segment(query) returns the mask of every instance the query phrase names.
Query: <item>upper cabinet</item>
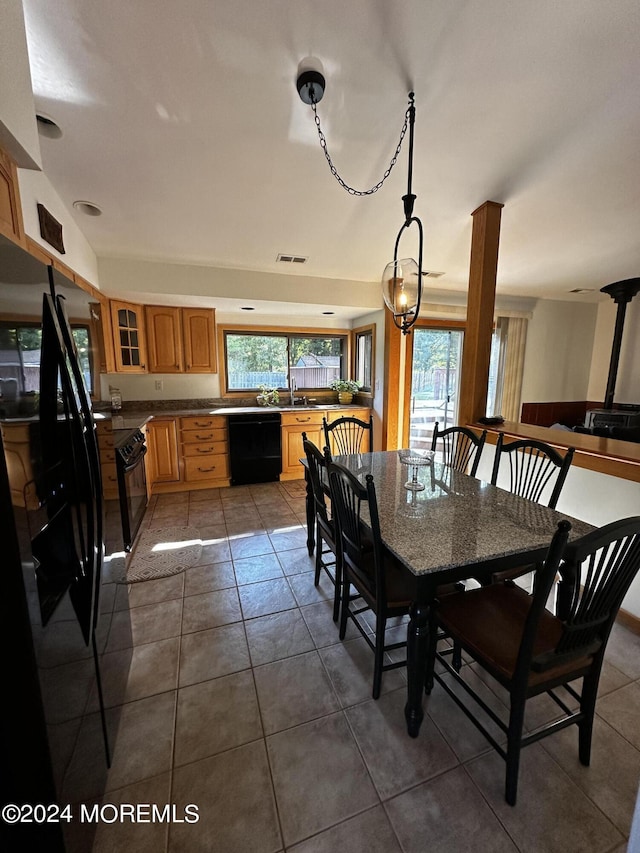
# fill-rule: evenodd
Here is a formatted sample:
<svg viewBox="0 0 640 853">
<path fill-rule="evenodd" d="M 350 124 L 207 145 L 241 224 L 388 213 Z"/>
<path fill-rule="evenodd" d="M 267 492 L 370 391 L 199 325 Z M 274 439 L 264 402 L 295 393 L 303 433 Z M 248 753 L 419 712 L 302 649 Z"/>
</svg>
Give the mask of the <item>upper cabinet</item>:
<svg viewBox="0 0 640 853">
<path fill-rule="evenodd" d="M 145 313 L 148 343 L 149 371 L 155 373 L 211 373 L 216 371 L 215 346 L 215 316 L 214 309 L 190 308 L 181 308 L 162 306 L 145 306 Z"/>
<path fill-rule="evenodd" d="M 14 241 L 24 245 L 24 235 L 16 166 L 10 157 L 0 148 L 0 233 Z"/>
<path fill-rule="evenodd" d="M 142 306 L 129 303 L 111 300 L 110 304 L 114 346 L 115 367 L 117 372 L 130 373 L 147 373 L 145 339 L 144 314 Z"/>
<path fill-rule="evenodd" d="M 179 308 L 163 306 L 145 306 L 145 316 L 148 345 L 149 367 L 149 372 L 166 374 L 184 372 L 182 333 Z"/>
<path fill-rule="evenodd" d="M 213 373 L 217 372 L 215 341 L 215 309 L 187 308 L 181 308 L 184 347 L 185 367 L 186 372 L 193 373 Z"/>
</svg>

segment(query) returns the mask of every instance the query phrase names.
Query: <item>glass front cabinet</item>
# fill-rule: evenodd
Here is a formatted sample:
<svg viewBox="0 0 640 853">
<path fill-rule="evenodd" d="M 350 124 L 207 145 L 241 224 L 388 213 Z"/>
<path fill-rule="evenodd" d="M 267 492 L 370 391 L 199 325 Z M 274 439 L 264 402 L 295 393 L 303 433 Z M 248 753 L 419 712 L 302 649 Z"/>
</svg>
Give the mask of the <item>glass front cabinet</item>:
<svg viewBox="0 0 640 853">
<path fill-rule="evenodd" d="M 111 315 L 114 340 L 114 353 L 117 372 L 132 373 L 147 373 L 144 319 L 144 311 L 143 306 L 111 300 Z"/>
</svg>

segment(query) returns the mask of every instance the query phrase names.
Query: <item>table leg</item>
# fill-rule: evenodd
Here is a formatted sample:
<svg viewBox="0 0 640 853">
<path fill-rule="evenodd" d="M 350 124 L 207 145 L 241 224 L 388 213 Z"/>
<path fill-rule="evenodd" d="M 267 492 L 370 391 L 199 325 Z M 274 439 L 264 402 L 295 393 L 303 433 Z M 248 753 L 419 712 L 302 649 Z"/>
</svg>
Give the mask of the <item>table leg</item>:
<svg viewBox="0 0 640 853">
<path fill-rule="evenodd" d="M 405 713 L 408 734 L 414 738 L 418 736 L 424 714 L 422 708 L 423 694 L 429 649 L 430 626 L 429 621 L 430 609 L 429 604 L 414 602 L 410 612 L 410 620 L 407 631 L 407 666 L 408 692 Z"/>
<path fill-rule="evenodd" d="M 309 556 L 313 555 L 315 547 L 315 510 L 311 479 L 306 468 L 305 469 L 306 499 L 306 512 L 307 534 L 307 545 Z"/>
</svg>

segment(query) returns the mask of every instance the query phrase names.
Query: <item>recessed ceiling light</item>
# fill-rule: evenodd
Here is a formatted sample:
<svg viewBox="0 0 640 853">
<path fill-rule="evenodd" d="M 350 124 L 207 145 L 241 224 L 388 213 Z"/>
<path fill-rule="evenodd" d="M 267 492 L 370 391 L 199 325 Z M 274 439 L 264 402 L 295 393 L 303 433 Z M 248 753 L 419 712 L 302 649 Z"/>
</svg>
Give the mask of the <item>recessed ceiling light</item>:
<svg viewBox="0 0 640 853">
<path fill-rule="evenodd" d="M 569 291 L 571 293 L 581 293 L 594 292 L 594 289 L 590 288 L 576 288 Z"/>
<path fill-rule="evenodd" d="M 37 113 L 36 116 L 38 131 L 40 135 L 52 139 L 59 139 L 62 135 L 62 131 L 58 125 L 49 117 L 42 113 Z"/>
<path fill-rule="evenodd" d="M 336 312 L 332 311 L 325 311 L 324 310 L 323 315 L 332 315 Z"/>
<path fill-rule="evenodd" d="M 241 310 L 246 311 L 251 311 L 255 310 L 254 307 L 247 306 L 243 306 L 242 308 L 241 306 Z"/>
<path fill-rule="evenodd" d="M 84 213 L 86 215 L 95 217 L 102 215 L 102 209 L 95 204 L 88 201 L 78 200 L 73 202 L 73 207 L 80 212 Z"/>
</svg>

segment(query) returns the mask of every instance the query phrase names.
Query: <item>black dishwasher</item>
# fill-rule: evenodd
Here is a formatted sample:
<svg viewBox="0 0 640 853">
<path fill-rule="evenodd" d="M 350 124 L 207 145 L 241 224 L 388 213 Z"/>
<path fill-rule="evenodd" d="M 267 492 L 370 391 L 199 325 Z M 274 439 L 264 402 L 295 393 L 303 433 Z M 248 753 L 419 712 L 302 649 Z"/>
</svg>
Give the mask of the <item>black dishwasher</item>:
<svg viewBox="0 0 640 853">
<path fill-rule="evenodd" d="M 228 415 L 228 422 L 231 474 L 231 486 L 236 485 L 277 481 L 282 469 L 281 446 L 281 417 L 279 412 L 266 412 Z"/>
</svg>

